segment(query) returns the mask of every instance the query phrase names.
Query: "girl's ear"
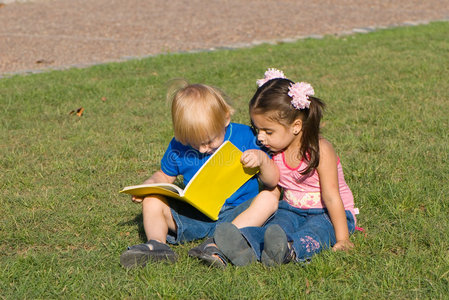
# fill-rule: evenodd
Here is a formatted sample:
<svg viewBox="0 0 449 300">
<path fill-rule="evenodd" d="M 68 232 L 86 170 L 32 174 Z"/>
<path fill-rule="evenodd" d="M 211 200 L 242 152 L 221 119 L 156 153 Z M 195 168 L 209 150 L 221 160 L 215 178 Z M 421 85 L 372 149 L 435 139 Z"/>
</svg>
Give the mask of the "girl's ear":
<svg viewBox="0 0 449 300">
<path fill-rule="evenodd" d="M 302 128 L 302 120 L 298 118 L 299 119 L 297 119 L 292 123 L 291 128 L 292 132 L 294 135 L 298 135 L 301 132 Z"/>
</svg>

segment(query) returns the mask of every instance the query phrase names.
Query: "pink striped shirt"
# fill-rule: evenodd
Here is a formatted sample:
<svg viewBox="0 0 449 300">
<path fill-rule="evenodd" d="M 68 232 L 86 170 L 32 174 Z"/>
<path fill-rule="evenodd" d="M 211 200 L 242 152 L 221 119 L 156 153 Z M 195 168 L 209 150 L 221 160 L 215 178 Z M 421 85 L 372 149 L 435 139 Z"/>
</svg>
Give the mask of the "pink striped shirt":
<svg viewBox="0 0 449 300">
<path fill-rule="evenodd" d="M 322 201 L 321 194 L 320 181 L 318 172 L 314 170 L 307 175 L 301 175 L 300 172 L 306 168 L 306 163 L 302 160 L 297 168 L 292 168 L 288 166 L 283 153 L 279 153 L 273 156 L 273 159 L 280 171 L 280 179 L 279 184 L 284 190 L 283 200 L 287 201 L 291 206 L 303 209 L 320 208 L 324 208 L 326 204 Z M 345 210 L 349 210 L 353 215 L 355 220 L 354 198 L 351 191 L 345 181 L 340 159 L 338 159 L 337 166 L 337 170 L 340 196 L 341 196 Z"/>
</svg>

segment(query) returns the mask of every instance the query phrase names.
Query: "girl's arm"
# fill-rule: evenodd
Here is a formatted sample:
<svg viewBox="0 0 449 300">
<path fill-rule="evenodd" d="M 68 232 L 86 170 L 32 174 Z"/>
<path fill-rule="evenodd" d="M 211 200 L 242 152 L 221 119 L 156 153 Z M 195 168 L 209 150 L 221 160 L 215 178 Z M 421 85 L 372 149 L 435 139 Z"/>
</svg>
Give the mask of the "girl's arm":
<svg viewBox="0 0 449 300">
<path fill-rule="evenodd" d="M 340 196 L 339 190 L 337 170 L 337 156 L 331 144 L 326 139 L 320 139 L 320 160 L 317 169 L 319 175 L 321 188 L 322 198 L 327 209 L 334 228 L 337 243 L 333 246 L 333 250 L 347 250 L 353 248 L 354 245 L 350 242 L 346 216 L 342 200 Z"/>
<path fill-rule="evenodd" d="M 236 227 L 241 228 L 252 226 L 262 226 L 269 217 L 277 210 L 279 202 L 280 195 L 280 191 L 279 186 L 271 190 L 264 190 L 259 193 L 254 199 L 249 207 L 232 221 L 232 222 Z"/>
<path fill-rule="evenodd" d="M 250 168 L 259 167 L 260 169 L 259 178 L 264 184 L 268 189 L 272 189 L 276 187 L 279 181 L 279 172 L 278 168 L 272 159 L 264 152 L 260 150 L 252 149 L 244 152 L 241 157 L 241 162 L 244 167 Z"/>
<path fill-rule="evenodd" d="M 158 170 L 149 178 L 143 182 L 143 184 L 160 183 L 172 183 L 176 180 L 176 176 L 170 176 L 166 174 L 161 170 Z M 136 203 L 139 203 L 143 201 L 144 197 L 142 197 L 132 196 L 132 201 Z"/>
</svg>

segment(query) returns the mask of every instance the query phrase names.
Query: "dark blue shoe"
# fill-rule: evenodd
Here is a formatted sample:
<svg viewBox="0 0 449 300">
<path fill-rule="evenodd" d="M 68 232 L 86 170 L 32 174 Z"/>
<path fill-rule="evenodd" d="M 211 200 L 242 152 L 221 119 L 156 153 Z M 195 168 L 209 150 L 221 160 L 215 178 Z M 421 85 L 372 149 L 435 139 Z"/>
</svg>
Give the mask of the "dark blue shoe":
<svg viewBox="0 0 449 300">
<path fill-rule="evenodd" d="M 148 261 L 165 261 L 174 262 L 177 260 L 177 256 L 173 250 L 167 245 L 159 242 L 155 240 L 151 240 L 146 243 L 132 246 L 127 249 L 120 257 L 120 262 L 122 266 L 126 268 L 143 267 L 147 264 Z"/>
<path fill-rule="evenodd" d="M 227 261 L 224 255 L 217 247 L 215 243 L 213 238 L 208 238 L 202 243 L 196 247 L 193 248 L 188 251 L 188 255 L 200 259 L 204 263 L 211 266 L 219 268 L 226 268 L 227 264 Z"/>
</svg>

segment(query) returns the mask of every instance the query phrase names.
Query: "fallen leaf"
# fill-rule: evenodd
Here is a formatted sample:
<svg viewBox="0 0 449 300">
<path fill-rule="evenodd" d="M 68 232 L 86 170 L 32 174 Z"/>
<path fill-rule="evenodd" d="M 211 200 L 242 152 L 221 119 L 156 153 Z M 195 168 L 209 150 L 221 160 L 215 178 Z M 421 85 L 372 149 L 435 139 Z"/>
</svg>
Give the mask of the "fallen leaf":
<svg viewBox="0 0 449 300">
<path fill-rule="evenodd" d="M 77 113 L 77 116 L 81 117 L 84 111 L 84 108 L 82 107 L 78 109 L 76 115 Z"/>
<path fill-rule="evenodd" d="M 76 114 L 79 118 L 80 117 L 83 115 L 84 109 L 85 108 L 81 107 L 76 110 L 73 110 L 68 114 L 72 115 Z"/>
<path fill-rule="evenodd" d="M 54 62 L 50 60 L 40 59 L 36 61 L 36 64 L 50 64 Z"/>
</svg>

